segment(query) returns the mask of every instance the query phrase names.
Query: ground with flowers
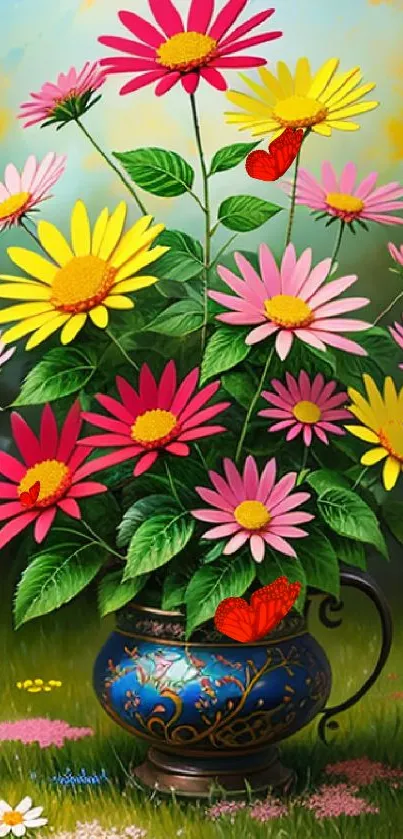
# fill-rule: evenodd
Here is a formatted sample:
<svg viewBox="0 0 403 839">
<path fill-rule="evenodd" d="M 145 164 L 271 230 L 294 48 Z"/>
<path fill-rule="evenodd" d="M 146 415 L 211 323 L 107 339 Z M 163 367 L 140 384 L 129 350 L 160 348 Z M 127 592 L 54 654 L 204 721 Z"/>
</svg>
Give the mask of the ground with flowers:
<svg viewBox="0 0 403 839">
<path fill-rule="evenodd" d="M 107 718 L 96 701 L 91 688 L 91 667 L 96 653 L 112 626 L 112 619 L 98 623 L 95 612 L 87 603 L 84 624 L 82 605 L 79 601 L 14 633 L 9 623 L 0 629 L 0 655 L 3 662 L 0 713 L 0 797 L 14 806 L 25 796 L 31 796 L 34 806 L 42 805 L 50 824 L 26 835 L 64 839 L 167 839 L 176 836 L 215 839 L 261 837 L 288 839 L 315 837 L 398 839 L 402 836 L 403 794 L 403 758 L 401 725 L 403 702 L 403 665 L 399 651 L 403 642 L 403 625 L 397 624 L 392 654 L 382 678 L 361 703 L 339 719 L 342 728 L 330 735 L 332 742 L 328 748 L 318 742 L 315 723 L 282 746 L 284 762 L 297 768 L 300 780 L 295 797 L 288 803 L 275 801 L 225 802 L 181 803 L 160 798 L 157 790 L 148 795 L 137 788 L 130 775 L 130 766 L 141 760 L 144 749 Z M 332 702 L 340 701 L 360 684 L 376 659 L 379 645 L 378 627 L 372 612 L 363 603 L 357 628 L 357 602 L 347 596 L 343 629 L 323 630 L 314 614 L 311 627 L 327 648 L 334 670 Z M 30 719 L 31 723 L 16 727 L 18 721 Z M 35 736 L 40 742 L 24 744 Z M 7 591 L 6 604 L 12 601 Z M 13 734 L 21 740 L 9 740 Z"/>
</svg>

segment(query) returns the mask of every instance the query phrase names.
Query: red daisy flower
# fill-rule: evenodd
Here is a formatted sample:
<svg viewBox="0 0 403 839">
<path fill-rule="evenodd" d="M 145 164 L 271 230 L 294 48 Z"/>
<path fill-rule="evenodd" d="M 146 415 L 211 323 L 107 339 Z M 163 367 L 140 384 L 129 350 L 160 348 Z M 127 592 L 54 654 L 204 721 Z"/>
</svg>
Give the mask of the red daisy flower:
<svg viewBox="0 0 403 839">
<path fill-rule="evenodd" d="M 117 376 L 116 383 L 122 402 L 106 395 L 98 394 L 95 399 L 111 414 L 113 418 L 89 412 L 82 415 L 87 421 L 109 433 L 87 437 L 80 441 L 84 445 L 107 447 L 118 447 L 118 451 L 104 456 L 88 464 L 89 469 L 96 463 L 97 471 L 141 455 L 134 469 L 134 475 L 139 476 L 153 465 L 162 449 L 177 456 L 186 456 L 191 452 L 187 442 L 227 431 L 220 425 L 209 425 L 203 424 L 230 406 L 230 402 L 220 402 L 208 407 L 204 407 L 221 386 L 219 381 L 211 383 L 193 395 L 199 379 L 199 368 L 192 370 L 177 387 L 176 363 L 172 360 L 166 365 L 158 385 L 147 364 L 143 364 L 140 372 L 138 393 L 124 378 Z"/>
<path fill-rule="evenodd" d="M 272 7 L 258 13 L 234 29 L 231 29 L 249 0 L 229 0 L 212 22 L 215 0 L 192 0 L 185 26 L 179 13 L 170 0 L 148 0 L 150 9 L 160 30 L 133 12 L 119 11 L 119 17 L 122 23 L 137 40 L 113 36 L 103 36 L 99 38 L 100 43 L 127 54 L 119 57 L 106 57 L 99 62 L 107 68 L 106 73 L 136 73 L 134 77 L 121 88 L 120 94 L 130 93 L 156 81 L 156 95 L 167 93 L 179 80 L 188 94 L 192 94 L 196 91 L 201 77 L 218 90 L 226 90 L 227 84 L 220 70 L 249 68 L 265 65 L 267 59 L 251 56 L 233 56 L 236 52 L 279 38 L 283 33 L 279 31 L 267 32 L 247 38 L 243 37 L 268 19 L 275 11 Z"/>
<path fill-rule="evenodd" d="M 76 499 L 83 498 L 107 491 L 107 487 L 97 482 L 82 481 L 82 465 L 92 449 L 87 446 L 76 446 L 82 422 L 80 405 L 77 400 L 70 410 L 59 434 L 54 413 L 50 405 L 46 405 L 41 416 L 39 439 L 21 416 L 15 412 L 10 416 L 14 442 L 19 450 L 22 460 L 0 451 L 0 474 L 9 480 L 0 482 L 0 499 L 7 503 L 0 503 L 0 521 L 10 520 L 0 530 L 0 549 L 30 524 L 35 522 L 34 537 L 38 543 L 42 542 L 52 525 L 58 508 L 73 518 L 80 519 L 81 513 Z M 24 500 L 34 487 L 39 488 L 39 492 L 32 493 L 32 498 L 37 498 L 28 508 Z M 93 462 L 85 464 L 86 476 L 93 472 Z"/>
</svg>

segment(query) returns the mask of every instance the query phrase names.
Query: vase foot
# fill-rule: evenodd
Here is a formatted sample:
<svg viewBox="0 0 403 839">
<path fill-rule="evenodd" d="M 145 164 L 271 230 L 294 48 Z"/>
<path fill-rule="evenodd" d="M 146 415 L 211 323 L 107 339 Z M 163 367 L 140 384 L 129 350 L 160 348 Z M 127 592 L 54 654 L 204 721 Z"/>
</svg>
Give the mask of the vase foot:
<svg viewBox="0 0 403 839">
<path fill-rule="evenodd" d="M 243 796 L 249 791 L 256 794 L 266 793 L 270 790 L 279 795 L 288 795 L 292 790 L 295 780 L 295 773 L 281 764 L 277 748 L 270 747 L 263 751 L 245 756 L 232 756 L 228 758 L 191 758 L 174 756 L 151 747 L 144 763 L 134 770 L 134 774 L 139 781 L 146 786 L 156 789 L 161 793 L 175 793 L 178 797 L 195 798 L 209 798 L 225 793 L 234 796 Z"/>
</svg>

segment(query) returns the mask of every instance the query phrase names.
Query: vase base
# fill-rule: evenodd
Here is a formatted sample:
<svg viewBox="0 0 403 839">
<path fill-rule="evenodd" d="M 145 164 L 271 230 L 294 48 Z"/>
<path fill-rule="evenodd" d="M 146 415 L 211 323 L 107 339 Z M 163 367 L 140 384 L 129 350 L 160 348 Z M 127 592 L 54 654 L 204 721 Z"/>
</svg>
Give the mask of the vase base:
<svg viewBox="0 0 403 839">
<path fill-rule="evenodd" d="M 228 758 L 182 758 L 151 748 L 144 763 L 134 770 L 134 774 L 139 781 L 147 787 L 157 789 L 161 793 L 171 794 L 173 791 L 178 797 L 195 798 L 210 798 L 225 793 L 234 796 L 244 796 L 248 790 L 256 794 L 266 793 L 271 790 L 279 795 L 288 795 L 293 787 L 295 780 L 295 773 L 281 764 L 277 748 L 270 747 L 263 751 L 245 756 L 232 756 Z"/>
</svg>

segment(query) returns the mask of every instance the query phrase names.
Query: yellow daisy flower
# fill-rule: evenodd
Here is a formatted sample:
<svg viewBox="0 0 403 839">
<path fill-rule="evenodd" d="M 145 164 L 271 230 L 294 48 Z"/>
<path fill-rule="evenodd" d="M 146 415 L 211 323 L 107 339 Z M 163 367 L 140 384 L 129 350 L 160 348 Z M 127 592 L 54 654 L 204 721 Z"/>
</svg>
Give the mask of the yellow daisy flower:
<svg viewBox="0 0 403 839">
<path fill-rule="evenodd" d="M 383 398 L 371 376 L 365 374 L 363 378 L 367 395 L 367 400 L 355 389 L 349 388 L 348 393 L 353 405 L 346 406 L 363 425 L 345 425 L 346 429 L 360 439 L 375 446 L 367 451 L 361 459 L 361 463 L 366 466 L 371 466 L 384 460 L 383 473 L 383 482 L 386 490 L 390 490 L 395 486 L 400 472 L 403 468 L 403 387 L 398 394 L 395 385 L 391 377 L 385 378 Z"/>
<path fill-rule="evenodd" d="M 157 277 L 138 273 L 170 249 L 159 245 L 150 250 L 152 243 L 164 228 L 163 223 L 151 226 L 152 216 L 143 216 L 122 236 L 127 210 L 126 202 L 121 202 L 110 216 L 107 208 L 103 209 L 96 221 L 92 232 L 85 204 L 80 200 L 75 203 L 71 217 L 71 247 L 57 227 L 46 221 L 40 221 L 37 229 L 41 246 L 51 259 L 21 247 L 10 247 L 7 251 L 12 261 L 30 276 L 0 275 L 0 298 L 26 301 L 0 310 L 0 324 L 19 321 L 2 335 L 2 342 L 9 343 L 31 334 L 26 346 L 27 350 L 34 348 L 59 329 L 61 329 L 61 344 L 68 344 L 76 337 L 89 316 L 94 324 L 100 328 L 106 328 L 108 324 L 108 309 L 132 309 L 135 303 L 126 295 L 157 282 Z"/>
<path fill-rule="evenodd" d="M 287 127 L 312 129 L 315 133 L 329 137 L 334 129 L 349 131 L 357 130 L 360 126 L 349 118 L 374 109 L 379 103 L 375 101 L 361 102 L 362 98 L 376 86 L 373 82 L 360 86 L 362 79 L 360 68 L 356 67 L 344 73 L 336 73 L 340 59 L 330 59 L 313 75 L 307 58 L 300 58 L 297 62 L 294 78 L 285 62 L 280 61 L 277 65 L 277 78 L 265 67 L 258 68 L 261 85 L 243 74 L 238 74 L 257 97 L 231 90 L 226 93 L 228 100 L 243 109 L 243 113 L 226 112 L 227 122 L 237 124 L 240 130 L 249 129 L 254 137 L 274 132 L 276 137 Z"/>
</svg>

